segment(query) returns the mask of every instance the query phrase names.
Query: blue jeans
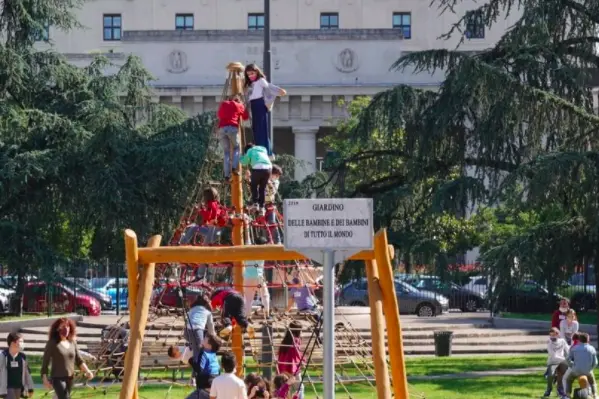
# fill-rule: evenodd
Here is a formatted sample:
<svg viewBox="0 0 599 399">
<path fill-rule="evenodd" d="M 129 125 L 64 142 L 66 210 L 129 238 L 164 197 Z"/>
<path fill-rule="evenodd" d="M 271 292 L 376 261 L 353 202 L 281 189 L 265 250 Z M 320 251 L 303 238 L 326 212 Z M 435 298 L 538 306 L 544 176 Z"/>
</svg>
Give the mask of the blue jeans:
<svg viewBox="0 0 599 399">
<path fill-rule="evenodd" d="M 188 226 L 185 231 L 180 241 L 180 244 L 189 244 L 192 240 L 196 233 L 204 237 L 203 245 L 208 245 L 212 244 L 216 241 L 217 235 L 220 230 L 220 228 L 216 226 L 199 226 L 195 223 Z"/>
<path fill-rule="evenodd" d="M 225 126 L 219 129 L 219 137 L 224 153 L 224 166 L 223 164 L 225 178 L 230 177 L 231 171 L 233 169 L 237 169 L 240 161 L 240 146 L 238 132 L 239 131 L 238 127 L 232 126 Z M 231 145 L 233 152 L 231 161 Z"/>
</svg>

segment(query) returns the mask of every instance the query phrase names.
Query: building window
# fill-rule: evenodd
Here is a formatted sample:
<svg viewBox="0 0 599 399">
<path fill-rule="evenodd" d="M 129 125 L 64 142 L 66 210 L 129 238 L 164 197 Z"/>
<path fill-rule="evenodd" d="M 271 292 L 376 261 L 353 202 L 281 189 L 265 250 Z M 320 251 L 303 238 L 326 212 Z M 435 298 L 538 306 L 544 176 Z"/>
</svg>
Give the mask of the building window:
<svg viewBox="0 0 599 399">
<path fill-rule="evenodd" d="M 264 28 L 264 14 L 262 13 L 251 13 L 249 14 L 248 15 L 248 30 L 263 30 Z"/>
<path fill-rule="evenodd" d="M 465 34 L 467 38 L 472 39 L 485 39 L 485 27 L 483 19 L 483 15 L 481 11 L 472 11 L 467 14 L 466 19 L 466 30 Z"/>
<path fill-rule="evenodd" d="M 399 29 L 402 31 L 404 39 L 411 39 L 411 13 L 401 12 L 393 13 L 392 24 L 393 29 Z"/>
<path fill-rule="evenodd" d="M 103 17 L 103 37 L 104 41 L 121 41 L 122 23 L 122 18 L 120 14 L 105 14 Z"/>
<path fill-rule="evenodd" d="M 321 13 L 320 18 L 320 29 L 338 29 L 339 27 L 339 17 L 338 13 Z"/>
<path fill-rule="evenodd" d="M 193 30 L 194 28 L 194 15 L 192 14 L 176 14 L 175 20 L 176 30 Z"/>
<path fill-rule="evenodd" d="M 44 24 L 44 28 L 41 30 L 36 31 L 34 34 L 34 40 L 37 41 L 43 41 L 47 42 L 49 39 L 49 24 Z"/>
</svg>

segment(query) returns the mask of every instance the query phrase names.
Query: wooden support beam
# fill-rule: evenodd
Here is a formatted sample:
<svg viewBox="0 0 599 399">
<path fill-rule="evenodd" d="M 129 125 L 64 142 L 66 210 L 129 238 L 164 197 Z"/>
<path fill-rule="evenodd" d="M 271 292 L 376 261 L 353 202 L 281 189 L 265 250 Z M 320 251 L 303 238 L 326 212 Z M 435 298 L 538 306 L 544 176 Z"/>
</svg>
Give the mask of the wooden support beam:
<svg viewBox="0 0 599 399">
<path fill-rule="evenodd" d="M 379 283 L 379 276 L 375 259 L 365 261 L 368 289 L 368 296 L 371 313 L 370 319 L 372 335 L 372 350 L 376 380 L 377 399 L 392 399 L 392 394 L 389 373 L 386 358 L 385 335 L 385 326 L 383 312 L 383 302 L 381 290 Z"/>
<path fill-rule="evenodd" d="M 142 269 L 139 279 L 139 288 L 136 301 L 135 312 L 130 314 L 130 334 L 128 350 L 126 354 L 123 381 L 119 397 L 122 399 L 131 399 L 136 395 L 138 378 L 138 374 L 141 362 L 141 353 L 148 317 L 155 276 L 155 264 L 151 263 Z M 162 237 L 158 235 L 150 238 L 148 242 L 148 247 L 158 247 Z"/>
<path fill-rule="evenodd" d="M 375 249 L 374 249 L 379 276 L 379 280 L 383 298 L 384 313 L 386 322 L 388 339 L 388 345 L 390 357 L 392 381 L 395 399 L 409 399 L 409 395 L 406 372 L 398 300 L 396 293 L 390 254 L 389 253 L 386 231 L 383 230 L 382 234 L 375 235 Z"/>
<path fill-rule="evenodd" d="M 158 263 L 208 263 L 231 262 L 241 262 L 245 260 L 261 259 L 275 261 L 306 260 L 307 258 L 298 252 L 285 250 L 282 245 L 262 245 L 258 246 L 246 245 L 231 247 L 210 247 L 188 246 L 149 248 L 139 248 L 139 260 L 141 264 L 145 264 L 153 262 Z M 371 260 L 375 258 L 375 254 L 373 250 L 365 250 L 349 258 L 349 260 Z M 388 254 L 390 258 L 393 250 L 393 246 L 388 246 Z"/>
<path fill-rule="evenodd" d="M 135 323 L 134 318 L 136 307 L 136 301 L 138 289 L 138 273 L 139 269 L 138 246 L 137 235 L 131 230 L 127 228 L 124 233 L 128 282 L 129 312 L 129 324 L 130 326 Z M 138 399 L 138 389 L 137 384 L 133 384 L 133 392 L 130 397 L 125 398 L 127 399 Z"/>
</svg>

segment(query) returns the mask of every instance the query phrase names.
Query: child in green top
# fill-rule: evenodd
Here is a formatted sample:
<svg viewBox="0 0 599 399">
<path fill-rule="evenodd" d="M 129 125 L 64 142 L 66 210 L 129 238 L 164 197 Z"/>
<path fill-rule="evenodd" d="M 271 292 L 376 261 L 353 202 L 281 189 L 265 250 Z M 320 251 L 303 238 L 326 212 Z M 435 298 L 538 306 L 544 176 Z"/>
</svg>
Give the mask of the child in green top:
<svg viewBox="0 0 599 399">
<path fill-rule="evenodd" d="M 263 215 L 265 214 L 265 203 L 266 191 L 272 172 L 272 164 L 269 158 L 268 153 L 266 148 L 261 146 L 256 146 L 252 143 L 248 143 L 245 147 L 243 156 L 240 161 L 242 165 L 251 167 L 250 182 L 253 206 Z"/>
</svg>

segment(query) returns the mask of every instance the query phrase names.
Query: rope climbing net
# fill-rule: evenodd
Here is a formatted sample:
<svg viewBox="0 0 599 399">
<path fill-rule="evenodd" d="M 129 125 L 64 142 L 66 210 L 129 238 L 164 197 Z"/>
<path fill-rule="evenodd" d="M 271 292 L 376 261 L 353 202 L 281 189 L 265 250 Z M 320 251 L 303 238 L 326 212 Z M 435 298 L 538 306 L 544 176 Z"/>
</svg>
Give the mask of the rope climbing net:
<svg viewBox="0 0 599 399">
<path fill-rule="evenodd" d="M 250 315 L 250 323 L 254 328 L 244 333 L 240 347 L 235 347 L 232 340 L 225 341 L 220 351 L 231 350 L 244 355 L 244 374 L 253 373 L 268 376 L 276 375 L 279 364 L 277 355 L 282 346 L 283 338 L 292 325 L 301 327 L 302 372 L 297 378 L 305 388 L 305 397 L 321 398 L 323 362 L 322 341 L 322 312 L 318 309 L 308 312 L 288 312 L 289 295 L 294 288 L 303 287 L 309 289 L 317 297 L 322 288 L 317 267 L 309 261 L 301 260 L 287 262 L 259 260 L 268 277 L 262 281 L 247 279 L 241 287 L 233 282 L 234 269 L 238 267 L 251 268 L 254 263 L 182 264 L 157 264 L 154 288 L 143 344 L 139 375 L 139 385 L 163 384 L 169 387 L 165 396 L 176 386 L 186 386 L 191 392 L 193 380 L 190 366 L 168 356 L 169 347 L 190 345 L 187 333 L 188 309 L 198 296 L 220 287 L 234 287 L 250 302 L 260 297 L 259 292 L 267 287 L 271 294 L 271 312 L 267 315 L 261 303 L 256 300 Z M 247 245 L 257 245 L 261 243 L 280 243 L 283 239 L 282 217 L 275 204 L 262 213 L 243 207 L 239 209 L 229 205 L 231 196 L 228 182 L 218 182 L 222 167 L 217 152 L 216 134 L 211 134 L 208 154 L 168 245 L 219 246 L 233 246 L 233 227 L 237 222 L 243 225 L 243 242 Z M 375 376 L 369 325 L 356 327 L 350 316 L 338 315 L 335 330 L 336 339 L 335 362 L 337 396 L 355 398 L 365 395 L 375 396 Z M 88 349 L 95 358 L 93 363 L 98 381 L 91 390 L 111 397 L 124 374 L 125 355 L 127 351 L 129 324 L 125 315 L 119 322 L 104 329 L 101 341 L 94 347 L 88 345 Z M 216 217 L 208 223 L 196 224 L 203 212 L 202 196 L 207 187 L 220 188 L 220 201 Z M 240 92 L 243 66 L 234 64 L 227 66 L 230 72 L 224 87 L 221 102 L 232 92 Z M 215 325 L 223 324 L 219 314 L 214 313 Z M 245 140 L 245 130 L 240 126 L 241 143 Z M 424 397 L 413 392 L 412 398 Z"/>
</svg>

